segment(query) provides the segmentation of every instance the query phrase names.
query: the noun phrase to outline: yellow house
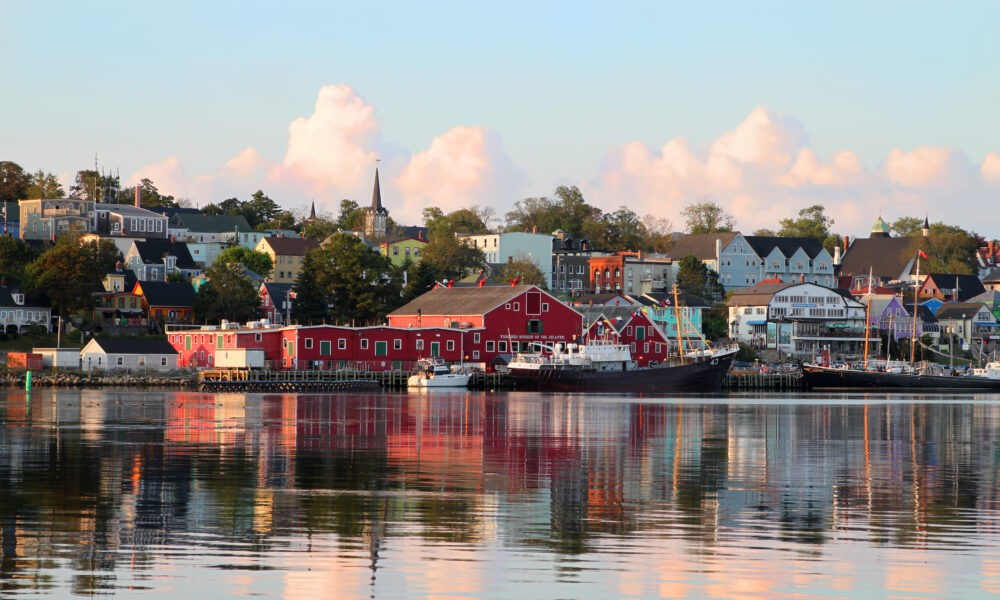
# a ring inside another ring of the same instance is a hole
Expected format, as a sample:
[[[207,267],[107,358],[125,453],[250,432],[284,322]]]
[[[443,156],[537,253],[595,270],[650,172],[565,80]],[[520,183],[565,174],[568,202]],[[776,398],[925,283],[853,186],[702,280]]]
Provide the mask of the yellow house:
[[[392,242],[382,242],[380,245],[380,252],[390,260],[394,266],[401,266],[408,260],[415,263],[420,261],[422,249],[427,245],[427,241],[421,238],[408,237]]]
[[[303,238],[273,237],[267,237],[260,240],[254,249],[269,255],[274,265],[270,276],[266,281],[270,283],[295,283],[301,271],[304,256],[308,251],[319,247],[319,243],[313,239]]]

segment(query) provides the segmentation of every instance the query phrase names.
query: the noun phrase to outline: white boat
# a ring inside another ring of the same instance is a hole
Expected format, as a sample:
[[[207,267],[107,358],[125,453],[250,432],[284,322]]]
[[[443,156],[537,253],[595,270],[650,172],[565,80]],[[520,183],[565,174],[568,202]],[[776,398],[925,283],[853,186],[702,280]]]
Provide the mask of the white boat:
[[[472,374],[456,367],[449,367],[442,359],[419,359],[417,363],[417,371],[408,378],[408,386],[420,388],[455,387],[467,387]]]

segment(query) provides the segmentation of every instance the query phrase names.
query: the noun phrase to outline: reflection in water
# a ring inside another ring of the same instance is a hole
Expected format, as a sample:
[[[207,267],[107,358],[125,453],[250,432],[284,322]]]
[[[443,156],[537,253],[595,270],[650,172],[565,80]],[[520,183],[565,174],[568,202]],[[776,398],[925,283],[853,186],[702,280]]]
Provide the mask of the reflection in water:
[[[867,395],[669,399],[459,392],[318,395],[44,390],[31,395],[11,390],[0,395],[0,596],[59,592],[85,595],[141,588],[146,596],[175,596],[186,591],[209,597],[254,595],[310,598],[335,588],[342,597],[626,597],[977,596],[1000,591],[997,489],[999,407],[987,398]]]

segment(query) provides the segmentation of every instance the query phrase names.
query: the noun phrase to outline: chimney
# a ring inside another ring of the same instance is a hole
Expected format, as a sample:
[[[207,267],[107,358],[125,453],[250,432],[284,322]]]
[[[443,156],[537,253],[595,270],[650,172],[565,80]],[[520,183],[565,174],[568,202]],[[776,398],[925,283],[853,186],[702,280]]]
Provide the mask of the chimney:
[[[423,230],[419,230],[418,228],[417,235],[418,233],[417,238],[418,240],[422,240],[423,238]]]
[[[137,183],[134,189],[134,203],[136,208],[141,208],[141,189]]]
[[[834,265],[839,265],[841,262],[841,248],[839,245],[834,247],[834,251],[833,260]]]
[[[800,274],[800,283],[804,283],[805,281],[805,274]]]
[[[532,233],[535,234],[537,233],[537,226],[533,226],[532,229]]]
[[[994,242],[989,240],[988,244],[988,248],[989,256],[991,259],[995,257],[994,250]]]
[[[848,235],[844,235],[843,242],[843,249],[845,253],[849,247],[849,237]]]

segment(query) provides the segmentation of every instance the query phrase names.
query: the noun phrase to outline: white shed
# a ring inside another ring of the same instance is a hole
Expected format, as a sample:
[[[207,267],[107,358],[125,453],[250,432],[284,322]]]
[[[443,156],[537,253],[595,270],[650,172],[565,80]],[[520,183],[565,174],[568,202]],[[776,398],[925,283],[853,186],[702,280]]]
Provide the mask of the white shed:
[[[178,352],[164,339],[125,338],[117,339],[108,339],[94,338],[88,342],[80,352],[81,368],[85,371],[101,370],[144,371],[166,372],[177,369]]]

